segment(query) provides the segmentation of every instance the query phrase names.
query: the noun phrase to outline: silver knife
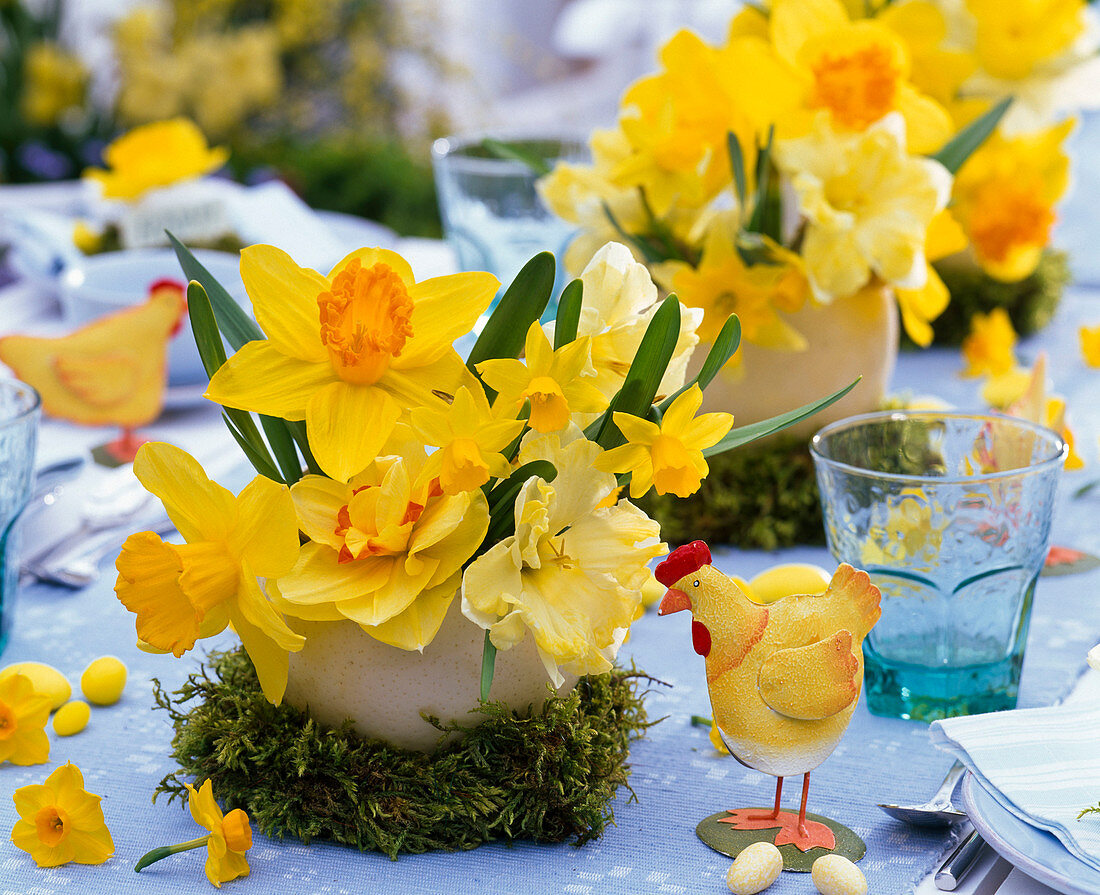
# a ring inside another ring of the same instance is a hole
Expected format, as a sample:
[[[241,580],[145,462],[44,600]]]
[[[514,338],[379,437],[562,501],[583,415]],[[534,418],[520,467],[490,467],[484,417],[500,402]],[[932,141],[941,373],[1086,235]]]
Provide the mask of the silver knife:
[[[938,889],[948,891],[954,891],[975,864],[987,845],[975,829],[965,838],[944,862],[935,875],[934,882]]]

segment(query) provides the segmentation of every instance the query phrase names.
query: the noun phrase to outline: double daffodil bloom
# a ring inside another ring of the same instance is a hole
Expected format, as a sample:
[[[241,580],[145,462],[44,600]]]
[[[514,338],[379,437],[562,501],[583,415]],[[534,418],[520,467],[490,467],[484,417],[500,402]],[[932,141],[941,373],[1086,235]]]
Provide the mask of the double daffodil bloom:
[[[413,409],[410,414],[411,427],[424,443],[440,448],[428,458],[424,475],[430,478],[437,476],[443,492],[451,495],[481,487],[491,476],[502,478],[509,474],[509,464],[501,451],[519,435],[525,425],[523,421],[510,418],[502,419],[493,416],[483,389],[476,385],[472,388],[460,387],[451,406],[445,410],[425,407]]]
[[[290,571],[298,557],[299,541],[294,506],[287,488],[259,475],[236,496],[208,478],[197,461],[181,449],[161,442],[143,445],[134,462],[134,472],[147,490],[159,497],[186,544],[168,544],[152,532],[139,532],[126,539],[116,564],[119,574],[114,591],[125,607],[136,614],[137,633],[142,641],[179,657],[194,646],[197,639],[214,636],[231,623],[255,667],[265,696],[278,705],[287,684],[288,652],[300,650],[305,640],[292,631],[272,606],[256,578],[276,579]]]
[[[141,857],[135,866],[136,872],[168,856],[207,846],[207,857],[204,870],[208,879],[213,886],[220,888],[222,883],[250,875],[250,870],[245,853],[252,847],[252,833],[248,814],[241,809],[235,809],[224,815],[213,797],[211,780],[207,779],[197,791],[191,784],[184,784],[188,792],[188,807],[195,822],[209,831],[207,835],[175,845],[158,847]]]
[[[629,249],[620,243],[610,241],[600,249],[579,276],[583,285],[583,302],[577,329],[578,337],[590,338],[591,363],[596,374],[591,383],[610,400],[621,388],[647,329],[660,306],[658,291],[646,267],[635,260]],[[688,307],[680,303],[681,326],[676,346],[658,388],[658,395],[668,395],[683,386],[689,360],[699,341],[697,330],[705,318],[702,308]]]
[[[206,174],[221,167],[230,155],[226,148],[209,148],[203,134],[193,122],[182,117],[139,126],[114,140],[104,151],[104,159],[110,170],[89,169],[84,172],[85,177],[100,184],[105,198],[134,200],[149,190]]]
[[[907,154],[903,121],[893,114],[859,134],[836,133],[824,115],[818,118],[813,133],[803,138],[778,141],[775,156],[782,171],[789,176],[807,223],[802,254],[811,287],[819,301],[829,301],[854,294],[876,275],[890,285],[913,289],[924,286],[927,276],[925,245],[931,220],[945,207],[951,190],[951,175],[936,161]]]
[[[693,385],[674,400],[665,413],[660,425],[629,414],[616,412],[613,416],[614,421],[629,443],[612,449],[595,460],[596,468],[605,472],[631,472],[630,496],[636,499],[644,495],[651,487],[655,487],[658,494],[672,493],[685,498],[696,492],[710,469],[701,451],[721,441],[733,425],[733,416],[727,413],[709,413],[696,417],[702,402],[702,391],[697,385]]]
[[[7,761],[17,765],[31,765],[47,762],[51,746],[44,728],[49,719],[51,704],[50,697],[35,690],[29,677],[22,674],[14,674],[0,680],[0,764]]]
[[[15,791],[13,798],[20,820],[16,822],[11,834],[12,844],[31,855],[38,867],[55,867],[71,862],[86,864],[102,864],[114,853],[114,843],[105,822],[99,796],[86,792],[80,769],[69,763],[54,770],[41,785],[27,785]]]
[[[379,641],[408,650],[424,648],[434,637],[459,584],[458,573],[480,544],[489,525],[486,497],[480,489],[449,495],[442,492],[437,481],[423,474],[423,458],[384,457],[346,484],[319,476],[305,476],[291,491],[302,529],[309,538],[294,569],[278,580],[279,604],[287,613],[309,620],[352,620]]]
[[[615,489],[615,477],[594,468],[601,450],[574,426],[561,435],[527,435],[518,457],[520,464],[544,458],[562,472],[551,484],[536,476],[525,482],[515,502],[515,535],[504,539],[468,566],[462,578],[462,613],[490,632],[491,642],[500,650],[510,649],[531,632],[550,679],[559,687],[565,681],[560,669],[579,675],[608,671],[639,605],[641,590],[651,575],[645,564],[668,550],[659,538],[659,525],[625,500],[611,506],[600,505]]]
[[[498,392],[499,406],[519,408],[526,399],[530,401],[529,426],[539,432],[557,431],[566,428],[573,413],[598,413],[606,409],[610,400],[592,383],[595,373],[590,361],[590,339],[580,337],[555,351],[537,320],[529,328],[525,342],[525,362],[510,358],[486,360],[476,366],[486,384]]]
[[[441,408],[460,385],[473,381],[451,343],[470,330],[496,293],[500,282],[489,273],[463,273],[416,282],[409,264],[398,254],[384,249],[358,249],[337,264],[327,277],[298,266],[287,254],[271,246],[257,245],[241,251],[241,274],[259,324],[269,338],[247,343],[212,377],[206,397],[223,405],[293,420],[305,420],[310,446],[321,468],[333,478],[344,482],[366,467],[382,448],[405,408],[424,406]]]

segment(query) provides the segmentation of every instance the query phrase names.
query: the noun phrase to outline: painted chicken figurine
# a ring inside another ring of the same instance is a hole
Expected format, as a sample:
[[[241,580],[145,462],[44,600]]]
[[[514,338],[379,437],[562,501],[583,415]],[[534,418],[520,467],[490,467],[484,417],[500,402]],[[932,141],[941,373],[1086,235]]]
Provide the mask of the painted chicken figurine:
[[[863,679],[862,641],[880,617],[879,592],[865,572],[840,564],[824,594],[787,596],[765,606],[749,600],[733,581],[713,566],[707,544],[697,541],[679,548],[657,567],[656,578],[668,588],[659,608],[659,615],[690,609],[693,647],[704,659],[714,720],[728,749],[743,765],[777,777],[774,810],[762,814],[760,809],[738,809],[722,820],[737,829],[779,829],[775,845],[792,843],[804,852],[813,847],[835,848],[834,834],[826,825],[806,820],[809,773],[831,754],[848,725],[857,702]],[[779,810],[784,776],[804,774],[801,805],[798,815]]]

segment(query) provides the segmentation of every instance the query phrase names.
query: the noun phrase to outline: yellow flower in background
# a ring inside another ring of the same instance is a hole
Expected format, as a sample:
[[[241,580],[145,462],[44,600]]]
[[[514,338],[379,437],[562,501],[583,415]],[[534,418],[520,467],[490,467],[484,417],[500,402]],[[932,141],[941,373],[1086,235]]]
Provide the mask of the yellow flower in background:
[[[482,388],[459,388],[451,405],[444,410],[425,407],[415,408],[409,413],[412,430],[428,445],[440,448],[428,458],[424,475],[430,478],[437,476],[443,492],[452,495],[482,487],[491,476],[502,478],[509,474],[509,464],[501,451],[521,433],[525,424],[523,420],[494,418]]]
[[[7,761],[17,765],[32,765],[47,762],[51,746],[44,728],[49,718],[51,703],[50,697],[35,690],[29,677],[22,674],[14,674],[0,680],[0,764]]]
[[[729,413],[710,413],[696,416],[702,402],[702,390],[694,384],[670,404],[659,424],[625,413],[614,412],[613,420],[629,443],[607,451],[595,461],[596,468],[605,472],[631,472],[630,496],[636,500],[654,487],[658,494],[673,493],[680,497],[687,497],[696,492],[709,469],[702,451],[716,444],[731,430],[734,419]]]
[[[988,314],[975,313],[970,322],[970,332],[962,344],[962,354],[967,366],[963,375],[972,377],[987,374],[998,376],[1012,370],[1015,365],[1014,347],[1017,337],[1007,312],[1002,308],[996,308]]]
[[[966,7],[976,21],[975,54],[982,67],[994,77],[1015,80],[1024,78],[1049,61],[1067,51],[1084,31],[1086,3],[1082,0],[1032,0],[1028,2],[1004,3],[999,0],[966,0]]]
[[[724,226],[720,219],[707,230],[700,262],[696,266],[680,263],[667,264],[663,270],[671,289],[689,306],[703,309],[705,314],[700,336],[712,342],[730,314],[738,314],[744,341],[774,349],[801,351],[806,345],[805,337],[786,322],[783,315],[799,310],[809,296],[808,284],[801,259],[795,254],[763,237],[763,245],[769,257],[759,263],[747,265],[734,243],[736,228]],[[740,355],[735,355],[732,362],[739,363]]]
[[[938,150],[954,132],[948,112],[932,98],[919,92],[910,81],[910,61],[907,46],[895,32],[876,20],[850,21],[847,9],[837,0],[776,0],[772,3],[769,25],[770,36],[778,54],[788,62],[805,84],[804,110],[826,110],[835,129],[861,132],[890,113],[899,113],[904,120],[911,150],[917,154]],[[812,128],[812,117],[805,113],[780,131],[785,136],[801,135]],[[785,116],[777,109],[776,115],[782,127]]]
[[[931,263],[964,250],[968,244],[966,235],[948,209],[944,209],[930,222],[925,241],[926,273],[927,278],[924,286],[916,289],[896,288],[895,293],[903,325],[908,336],[921,347],[927,347],[935,336],[931,324],[947,307],[950,301],[950,293]]]
[[[912,83],[950,112],[956,110],[960,85],[974,72],[977,64],[971,53],[944,46],[949,31],[946,13],[935,3],[928,0],[903,0],[888,4],[875,15],[876,20],[894,32],[905,42],[910,58]]]
[[[225,164],[229,154],[227,148],[209,148],[205,138],[195,124],[187,119],[179,118],[140,126],[114,140],[103,152],[107,170],[91,168],[84,172],[85,177],[101,185],[104,198],[137,199],[146,191],[210,173]]]
[[[955,181],[953,210],[967,232],[977,261],[990,276],[1004,281],[1017,281],[1031,274],[1049,242],[1055,218],[1054,207],[1066,192],[1069,182],[1069,159],[1062,144],[1075,125],[1072,120],[1044,131],[1010,138],[996,134],[962,166]]]
[[[1046,369],[1047,358],[1045,352],[1039,354],[1031,370],[1017,369],[992,380],[983,391],[983,397],[990,401],[991,405],[1013,416],[1029,420],[1058,432],[1069,448],[1064,469],[1071,471],[1083,468],[1085,464],[1075,448],[1075,439],[1066,419],[1066,402],[1062,396],[1048,393]]]
[[[510,358],[501,358],[483,361],[476,368],[486,383],[500,394],[497,399],[502,407],[519,407],[525,400],[530,402],[529,426],[541,433],[562,430],[568,425],[572,414],[602,412],[610,401],[593,383],[594,372],[590,363],[590,339],[578,338],[555,351],[538,322],[534,321],[527,332],[525,344],[526,363]]]
[[[326,276],[298,266],[286,253],[271,246],[255,245],[241,251],[241,275],[252,302],[255,317],[268,339],[246,343],[213,377],[205,397],[223,405],[306,422],[310,447],[324,472],[343,482],[365,468],[377,455],[404,411],[418,406],[441,407],[446,403],[438,392],[453,396],[460,385],[476,384],[452,346],[453,340],[470,331],[501,285],[493,275],[481,272],[461,273],[417,282],[407,261],[395,252],[382,249],[360,249],[347,256]]]
[[[618,242],[609,242],[598,251],[579,276],[583,285],[583,302],[577,330],[578,337],[589,337],[591,365],[596,370],[592,384],[609,400],[618,392],[635,357],[646,330],[660,306],[658,292],[645,265],[636,261],[628,248]],[[671,394],[683,385],[689,360],[699,341],[697,331],[704,318],[702,309],[686,307],[680,303],[680,329],[677,344],[657,390],[658,397]],[[552,323],[546,330],[553,332]]]
[[[28,47],[24,58],[23,81],[23,91],[20,100],[20,112],[31,123],[47,127],[57,124],[63,114],[70,109],[79,109],[83,104],[89,74],[80,59],[69,53],[53,41],[41,41]]]
[[[210,831],[207,843],[206,876],[213,885],[220,888],[222,883],[249,875],[250,870],[245,854],[252,846],[252,835],[247,814],[242,809],[236,809],[224,816],[213,797],[211,780],[207,779],[197,791],[189,784],[185,784],[189,796],[188,806],[195,822]]]
[[[30,854],[39,867],[55,867],[71,862],[86,864],[101,864],[114,854],[114,843],[105,822],[99,796],[86,792],[83,776],[76,766],[68,763],[52,771],[43,784],[25,786],[16,790],[13,797],[20,819],[13,828],[10,838],[16,847]]]
[[[556,686],[563,684],[562,670],[577,674],[597,674],[607,671],[640,603],[640,593],[650,574],[645,564],[668,551],[660,539],[659,525],[625,500],[609,507],[599,505],[615,488],[615,477],[593,468],[602,450],[574,428],[562,435],[526,436],[518,459],[521,464],[542,458],[568,474],[559,475],[551,484],[536,476],[525,482],[515,502],[516,534],[499,542],[467,567],[462,579],[462,608],[466,616],[490,632],[491,643],[504,651],[521,642],[530,630],[549,676]]]
[[[860,134],[839,134],[829,125],[827,117],[819,116],[813,131],[808,137],[778,141],[775,160],[790,180],[807,221],[802,255],[814,296],[823,302],[854,294],[874,276],[901,288],[919,288],[926,283],[927,267],[924,249],[931,220],[946,206],[952,179],[944,167],[931,159],[913,157],[906,152],[903,121],[892,115]]]
[[[937,512],[934,504],[929,504],[920,493],[903,491],[900,500],[893,504],[882,504],[877,508],[868,540],[861,549],[861,562],[864,567],[894,563],[905,560],[919,565],[929,562],[940,551],[946,522],[943,513]]]
[[[1082,355],[1089,367],[1100,367],[1100,325],[1093,327],[1081,326],[1078,331]]]
[[[437,481],[423,474],[423,449],[420,456],[381,458],[346,484],[310,474],[291,488],[302,531],[310,538],[293,570],[278,580],[279,604],[287,613],[309,620],[351,619],[377,640],[405,649],[421,649],[433,640],[458,586],[461,568],[479,546],[489,525],[486,497],[480,489],[450,495],[442,492]]]
[[[183,450],[161,442],[142,445],[134,462],[134,472],[145,488],[159,498],[186,544],[169,544],[150,531],[128,536],[116,563],[119,574],[114,590],[125,607],[136,614],[137,635],[145,642],[179,657],[194,646],[197,639],[215,635],[231,623],[253,663],[266,698],[277,705],[281,700],[287,679],[288,651],[300,650],[305,640],[292,631],[272,606],[256,578],[276,579],[290,571],[298,557],[298,525],[288,488],[259,475],[237,496],[208,479],[198,462]]]

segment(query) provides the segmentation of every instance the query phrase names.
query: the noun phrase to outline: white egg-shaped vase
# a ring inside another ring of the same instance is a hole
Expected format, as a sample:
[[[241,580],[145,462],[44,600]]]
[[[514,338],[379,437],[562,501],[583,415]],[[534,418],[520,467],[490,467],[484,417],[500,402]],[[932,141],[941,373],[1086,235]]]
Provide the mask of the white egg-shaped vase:
[[[479,702],[484,630],[462,615],[457,595],[436,637],[420,652],[403,650],[379,642],[351,621],[295,622],[294,627],[307,638],[303,650],[291,654],[285,702],[308,712],[315,721],[335,728],[350,718],[356,732],[365,738],[380,739],[406,749],[431,751],[440,744],[441,732],[423,719],[422,714],[473,727],[482,719],[474,710]],[[537,711],[550,693],[550,681],[530,634],[515,648],[497,653],[490,700],[506,703],[512,710],[525,715],[532,707]],[[567,675],[560,694],[576,685],[577,677]]]
[[[893,290],[877,285],[827,305],[808,305],[799,311],[785,316],[787,322],[805,336],[808,344],[804,351],[774,350],[743,342],[738,350],[742,360],[740,369],[727,365],[705,390],[702,410],[734,413],[736,427],[758,422],[825,397],[862,376],[860,383],[844,398],[797,425],[785,430],[783,435],[808,438],[822,426],[845,417],[878,409],[885,395],[896,363],[898,348],[898,314]],[[705,358],[709,345],[700,345],[693,357],[692,376]]]

